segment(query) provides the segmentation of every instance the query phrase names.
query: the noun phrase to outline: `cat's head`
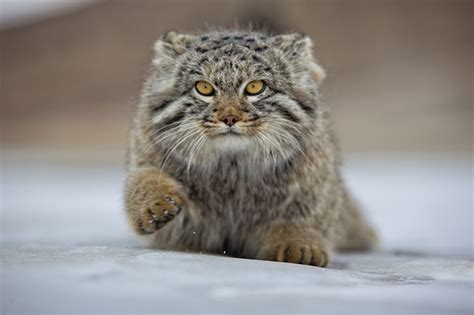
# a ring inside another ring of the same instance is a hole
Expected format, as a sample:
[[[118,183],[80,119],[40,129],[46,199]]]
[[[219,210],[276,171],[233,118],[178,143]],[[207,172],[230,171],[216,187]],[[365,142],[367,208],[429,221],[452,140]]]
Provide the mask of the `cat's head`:
[[[306,134],[318,117],[318,86],[325,76],[323,69],[317,64],[312,56],[312,41],[302,34],[295,34],[271,36],[250,32],[213,32],[200,35],[177,34],[171,31],[156,43],[152,74],[145,88],[142,104],[146,107],[151,132],[149,140],[152,146],[159,146],[171,155],[184,160],[214,155],[241,154],[251,158],[277,162],[290,158],[302,150]]]

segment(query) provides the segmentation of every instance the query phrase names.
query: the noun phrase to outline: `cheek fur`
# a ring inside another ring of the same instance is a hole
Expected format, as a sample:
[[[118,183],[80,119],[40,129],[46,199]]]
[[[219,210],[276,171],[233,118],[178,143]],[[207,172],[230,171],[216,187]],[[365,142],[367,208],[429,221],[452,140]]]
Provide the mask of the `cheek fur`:
[[[255,106],[261,111],[265,113],[268,118],[272,117],[278,120],[283,120],[287,122],[292,125],[296,125],[305,124],[310,120],[311,120],[311,116],[294,100],[284,94],[279,93],[273,95],[262,102],[256,103]]]

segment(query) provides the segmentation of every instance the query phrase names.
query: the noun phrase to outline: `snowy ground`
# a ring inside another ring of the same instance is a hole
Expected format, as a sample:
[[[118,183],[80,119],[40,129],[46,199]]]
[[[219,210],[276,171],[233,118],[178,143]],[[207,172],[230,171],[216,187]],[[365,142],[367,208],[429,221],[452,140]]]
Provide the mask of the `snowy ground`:
[[[2,153],[1,288],[1,314],[62,313],[284,313],[437,314],[472,314],[474,310],[473,218],[472,209],[472,161],[470,156],[424,158],[420,157],[352,156],[347,158],[344,174],[353,192],[367,209],[367,213],[382,234],[382,246],[377,252],[362,254],[338,254],[329,269],[290,264],[267,262],[197,254],[166,252],[144,249],[129,230],[121,208],[121,189],[124,173],[120,165],[91,162],[73,166],[46,159],[26,157],[22,154]]]

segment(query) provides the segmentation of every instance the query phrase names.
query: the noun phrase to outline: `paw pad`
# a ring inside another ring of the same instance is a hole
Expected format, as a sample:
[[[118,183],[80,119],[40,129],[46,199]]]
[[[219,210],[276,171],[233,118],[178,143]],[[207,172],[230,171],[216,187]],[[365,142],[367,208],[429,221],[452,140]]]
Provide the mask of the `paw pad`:
[[[163,196],[159,196],[148,202],[149,207],[145,207],[138,211],[138,215],[137,221],[139,228],[139,232],[143,234],[148,234],[153,233],[164,226],[170,221],[177,215],[181,212],[182,208],[181,203],[181,199],[178,197],[173,197],[169,195],[165,195]]]

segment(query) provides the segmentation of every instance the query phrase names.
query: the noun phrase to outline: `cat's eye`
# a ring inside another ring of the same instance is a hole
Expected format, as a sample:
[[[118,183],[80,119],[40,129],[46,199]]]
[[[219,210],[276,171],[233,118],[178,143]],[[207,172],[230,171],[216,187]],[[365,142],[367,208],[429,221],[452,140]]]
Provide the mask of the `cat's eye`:
[[[255,80],[250,82],[246,85],[245,90],[246,94],[251,95],[255,95],[259,94],[264,91],[265,87],[265,83],[261,80]]]
[[[215,91],[214,90],[213,86],[209,83],[205,81],[199,81],[195,84],[195,88],[198,93],[205,96],[209,96],[213,95]]]

